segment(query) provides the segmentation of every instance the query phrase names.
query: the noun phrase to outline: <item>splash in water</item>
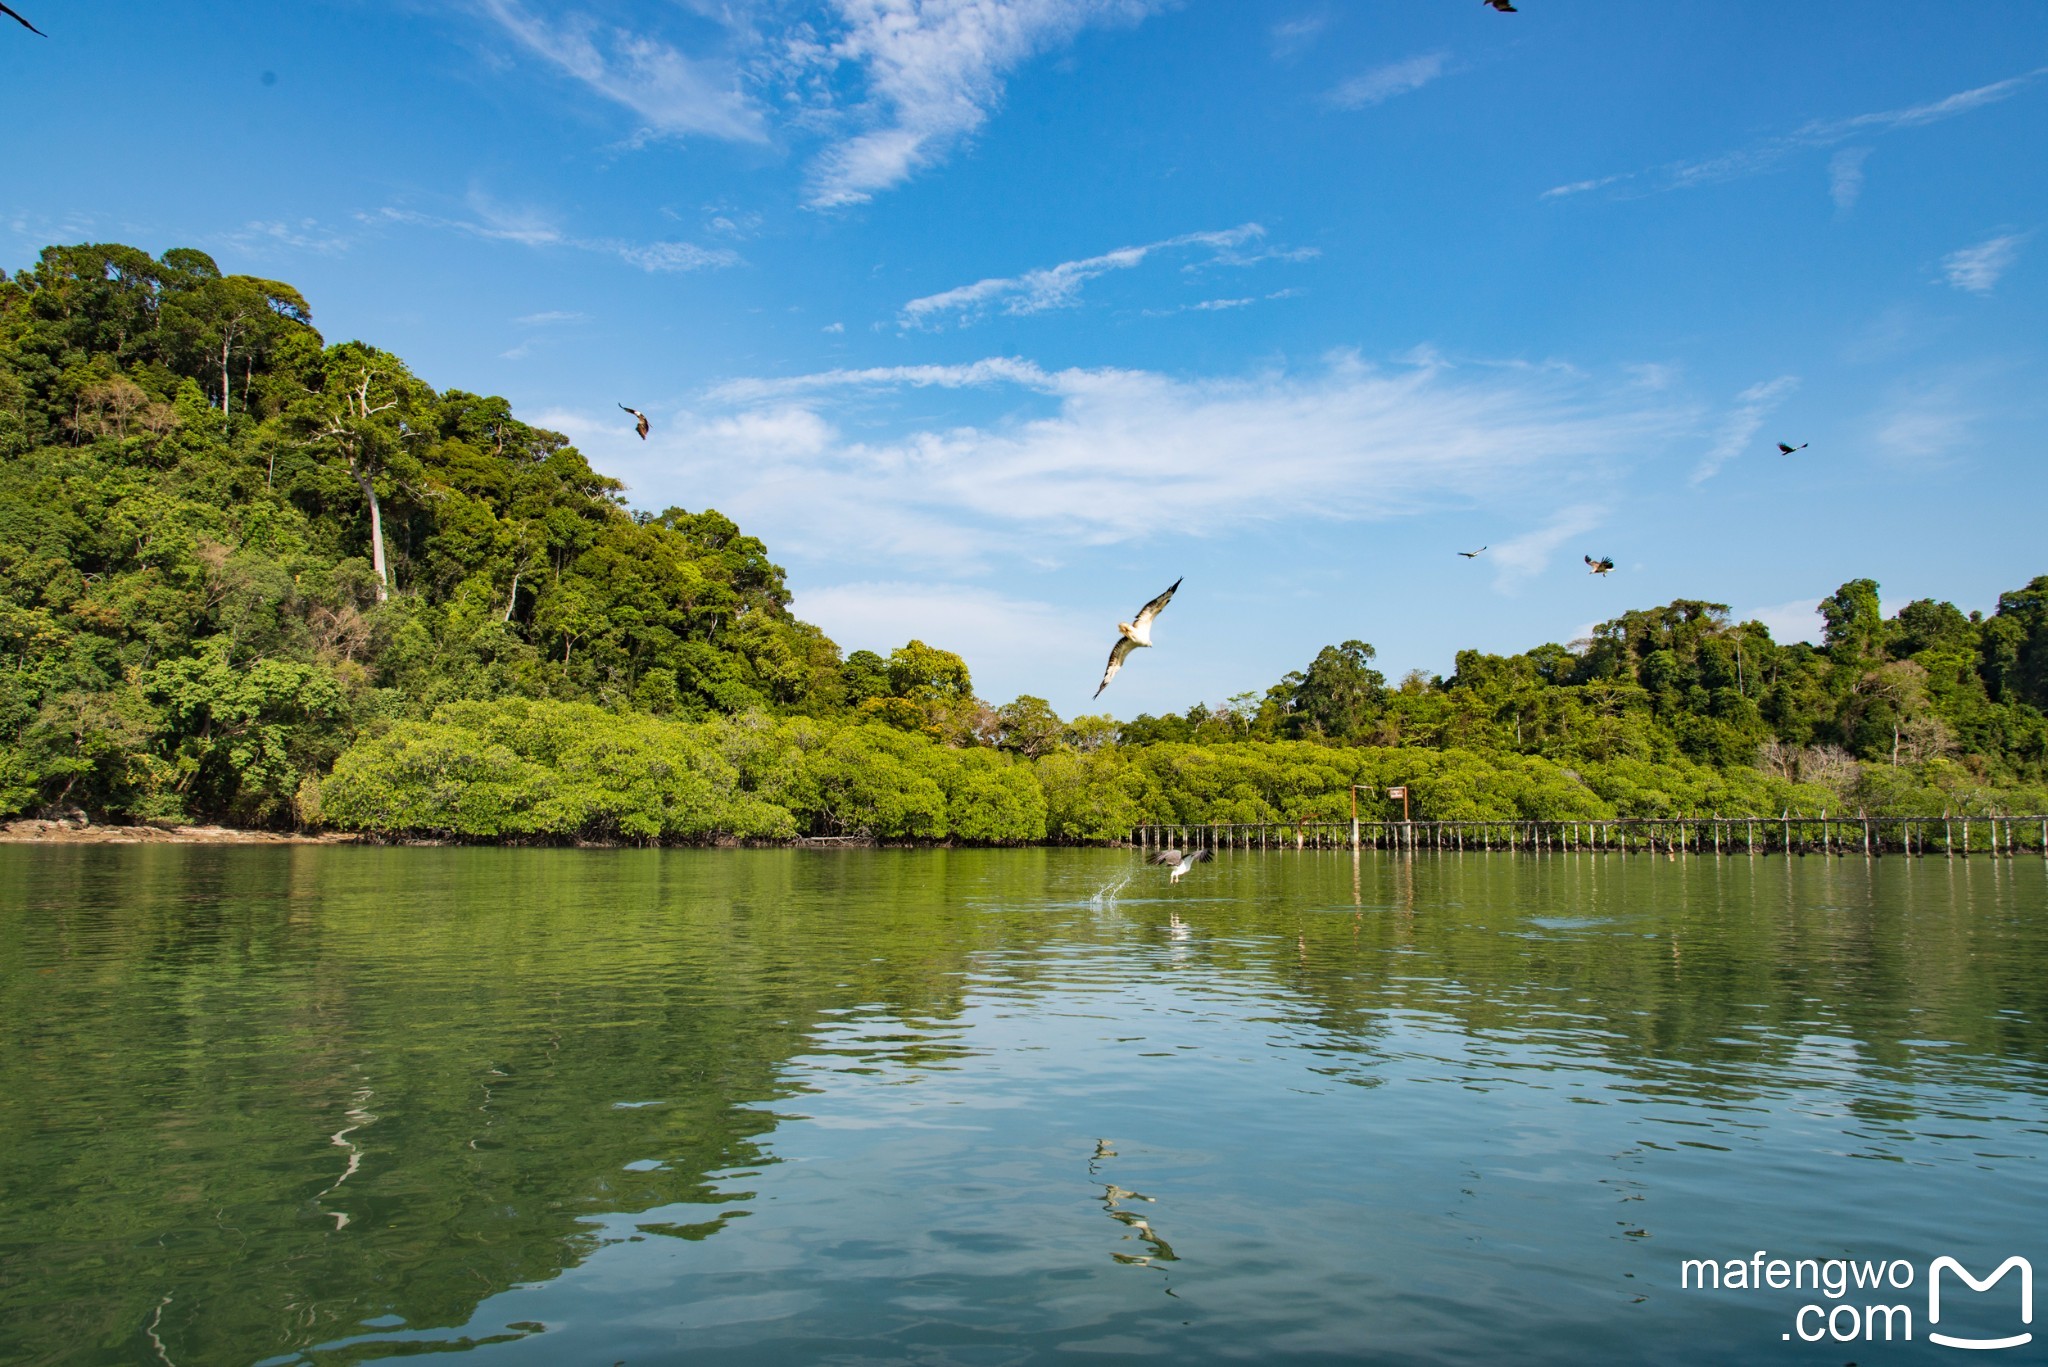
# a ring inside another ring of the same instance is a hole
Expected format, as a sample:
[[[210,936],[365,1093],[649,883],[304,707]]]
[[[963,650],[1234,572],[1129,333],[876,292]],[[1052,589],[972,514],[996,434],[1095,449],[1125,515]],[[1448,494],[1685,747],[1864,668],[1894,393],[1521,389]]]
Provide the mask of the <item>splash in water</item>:
[[[1118,895],[1137,876],[1139,871],[1133,871],[1124,874],[1099,888],[1089,899],[1088,904],[1100,908],[1107,908],[1114,905]]]

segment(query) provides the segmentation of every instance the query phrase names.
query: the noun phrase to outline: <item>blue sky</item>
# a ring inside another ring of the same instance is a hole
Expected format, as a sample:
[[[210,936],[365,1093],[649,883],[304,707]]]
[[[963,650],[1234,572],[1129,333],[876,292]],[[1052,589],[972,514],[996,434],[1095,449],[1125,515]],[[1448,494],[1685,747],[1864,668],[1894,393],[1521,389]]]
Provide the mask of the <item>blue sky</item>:
[[[317,0],[208,7],[21,0],[48,39],[0,31],[0,266],[17,270],[50,241],[202,246],[227,268],[299,284],[329,341],[360,337],[400,354],[431,384],[502,394],[628,483],[636,507],[720,507],[770,544],[807,616],[852,650],[920,638],[964,653],[984,696],[1043,695],[1065,716],[1085,711],[1117,622],[1176,576],[1187,580],[1156,635],[1100,702],[1125,717],[1261,689],[1332,641],[1369,640],[1387,672],[1449,672],[1458,647],[1517,651],[1674,596],[1719,600],[1791,637],[1811,632],[1810,604],[1849,577],[1878,578],[1890,608],[1925,595],[1980,609],[2048,567],[2043,300],[2048,298],[2048,8],[2035,2],[1834,6],[1528,0],[1511,16],[1468,0],[1244,5],[1211,0],[845,0],[821,6],[687,0]],[[616,402],[648,411],[654,436],[639,443]],[[1610,579],[1585,574],[1585,552],[1617,559]]]

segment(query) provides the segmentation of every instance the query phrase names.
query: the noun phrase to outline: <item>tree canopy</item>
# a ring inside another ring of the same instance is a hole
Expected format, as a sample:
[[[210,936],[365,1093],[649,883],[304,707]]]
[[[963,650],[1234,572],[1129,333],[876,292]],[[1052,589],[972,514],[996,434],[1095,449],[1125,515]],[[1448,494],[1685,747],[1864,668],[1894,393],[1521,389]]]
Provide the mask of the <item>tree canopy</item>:
[[[1363,638],[1330,645],[1264,691],[1162,717],[1061,719],[1044,698],[984,702],[961,656],[921,640],[849,655],[790,611],[791,594],[767,547],[714,509],[639,511],[560,434],[519,421],[506,399],[432,388],[397,357],[359,340],[328,344],[290,284],[223,272],[206,253],[100,244],[56,247],[0,285],[0,814],[78,808],[97,818],[314,825],[480,839],[743,839],[838,833],[993,842],[1119,839],[1138,823],[1334,817],[1349,783],[1408,783],[1420,817],[1648,815],[1856,805],[1898,813],[2048,807],[2048,575],[2000,596],[1990,616],[1920,599],[1885,617],[1878,583],[1853,579],[1821,603],[1823,644],[1776,643],[1766,627],[1699,599],[1625,612],[1581,640],[1503,656],[1463,650],[1447,678],[1413,673],[1391,688]]]

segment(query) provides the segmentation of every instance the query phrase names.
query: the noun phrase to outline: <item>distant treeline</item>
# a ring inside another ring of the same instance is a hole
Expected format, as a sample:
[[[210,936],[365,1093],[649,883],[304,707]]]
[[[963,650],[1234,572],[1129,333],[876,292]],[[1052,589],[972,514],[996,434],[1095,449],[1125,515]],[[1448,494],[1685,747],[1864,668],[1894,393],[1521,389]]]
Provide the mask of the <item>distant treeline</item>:
[[[1408,784],[1417,818],[1554,818],[1861,809],[1890,813],[2048,809],[2048,576],[2004,596],[1988,618],[1922,599],[1885,618],[1874,582],[1852,581],[1823,603],[1824,645],[1780,645],[1718,604],[1688,601],[1620,616],[1583,641],[1507,657],[1461,652],[1452,676],[1385,681],[1362,640],[1333,645],[1267,690],[1169,717],[1060,719],[1042,698],[986,704],[958,655],[923,643],[849,654],[791,613],[783,574],[762,544],[715,511],[635,512],[561,435],[517,421],[505,400],[430,388],[391,355],[356,341],[327,346],[291,285],[224,273],[203,252],[99,245],[50,248],[0,291],[0,813],[81,810],[101,820],[214,820],[476,838],[693,840],[845,833],[983,842],[1120,839],[1136,824],[1331,818],[1348,811],[1348,786]]]

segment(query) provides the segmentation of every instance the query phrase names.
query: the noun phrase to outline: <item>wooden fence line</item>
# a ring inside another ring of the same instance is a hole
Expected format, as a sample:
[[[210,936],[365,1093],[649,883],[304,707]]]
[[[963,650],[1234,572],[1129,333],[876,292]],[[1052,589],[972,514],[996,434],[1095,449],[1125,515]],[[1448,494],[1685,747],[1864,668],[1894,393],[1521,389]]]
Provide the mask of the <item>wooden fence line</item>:
[[[1786,813],[1778,817],[1629,818],[1568,821],[1321,821],[1142,825],[1134,829],[1129,843],[1140,848],[1279,849],[1362,849],[1412,851],[1608,851],[1624,853],[1750,854],[1799,853],[1965,857],[1976,855],[2012,856],[2037,853],[2048,859],[2048,816],[1892,817],[1796,816]]]

